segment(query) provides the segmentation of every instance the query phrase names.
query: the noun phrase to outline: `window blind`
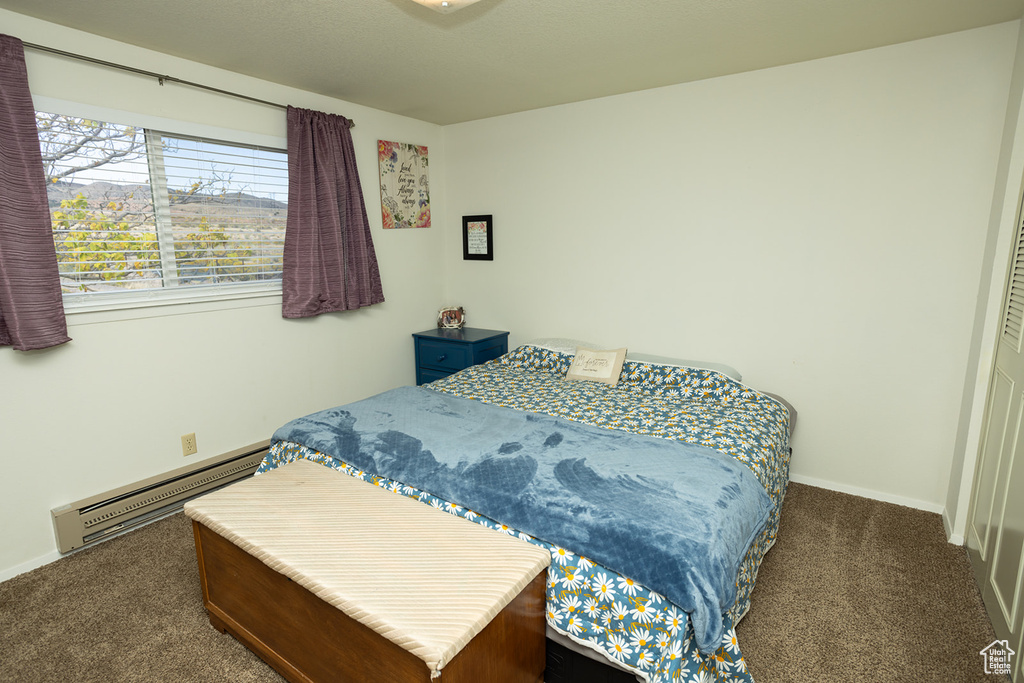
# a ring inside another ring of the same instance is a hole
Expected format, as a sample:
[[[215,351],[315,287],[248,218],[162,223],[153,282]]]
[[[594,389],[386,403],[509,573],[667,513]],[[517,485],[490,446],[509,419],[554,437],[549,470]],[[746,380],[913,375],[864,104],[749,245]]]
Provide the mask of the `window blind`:
[[[1022,329],[1024,329],[1024,226],[1018,223],[1017,240],[1010,277],[1010,288],[1007,296],[1002,335],[1003,340],[1019,352],[1020,346]]]
[[[280,282],[288,189],[286,152],[280,150],[195,137],[73,117],[39,112],[37,117],[62,287],[66,298],[138,291],[204,289],[226,286],[263,285]]]

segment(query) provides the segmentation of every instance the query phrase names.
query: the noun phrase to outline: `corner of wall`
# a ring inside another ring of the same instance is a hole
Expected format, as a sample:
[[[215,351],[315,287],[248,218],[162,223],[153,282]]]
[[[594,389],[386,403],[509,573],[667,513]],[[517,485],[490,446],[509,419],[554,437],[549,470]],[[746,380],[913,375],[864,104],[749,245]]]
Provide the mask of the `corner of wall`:
[[[948,513],[948,508],[944,508],[941,515],[944,529],[947,540],[950,544],[961,546],[965,545],[965,536],[961,533],[955,533],[953,529],[953,523]]]

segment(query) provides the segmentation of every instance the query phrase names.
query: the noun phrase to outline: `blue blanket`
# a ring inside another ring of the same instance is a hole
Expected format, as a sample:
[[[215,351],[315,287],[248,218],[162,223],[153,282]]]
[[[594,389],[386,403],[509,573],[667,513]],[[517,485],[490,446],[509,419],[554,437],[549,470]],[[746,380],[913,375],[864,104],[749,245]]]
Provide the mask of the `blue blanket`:
[[[717,451],[688,444],[593,427],[555,417],[513,410],[415,387],[402,387],[358,402],[308,415],[286,424],[274,433],[273,440],[296,442],[377,475],[400,481],[595,561],[658,592],[690,614],[698,647],[705,653],[718,649],[723,632],[722,614],[736,598],[736,573],[749,544],[760,533],[774,505],[754,476],[742,463]]]

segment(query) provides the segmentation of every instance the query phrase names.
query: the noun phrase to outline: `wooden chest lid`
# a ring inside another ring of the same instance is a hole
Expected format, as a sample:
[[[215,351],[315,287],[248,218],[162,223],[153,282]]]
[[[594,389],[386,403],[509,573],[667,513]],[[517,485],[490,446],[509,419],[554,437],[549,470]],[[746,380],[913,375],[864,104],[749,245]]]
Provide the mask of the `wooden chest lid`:
[[[329,603],[424,661],[432,671],[439,671],[551,562],[547,550],[304,459],[285,465],[186,503],[184,513]]]

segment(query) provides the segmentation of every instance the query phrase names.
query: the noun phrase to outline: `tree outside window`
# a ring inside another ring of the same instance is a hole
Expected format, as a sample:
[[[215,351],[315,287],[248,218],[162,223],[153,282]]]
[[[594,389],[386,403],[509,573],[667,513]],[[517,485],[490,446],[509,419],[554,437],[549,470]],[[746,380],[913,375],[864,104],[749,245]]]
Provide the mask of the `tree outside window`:
[[[67,297],[127,291],[279,282],[287,211],[287,159],[284,151],[177,135],[65,115],[36,112],[62,289]]]

